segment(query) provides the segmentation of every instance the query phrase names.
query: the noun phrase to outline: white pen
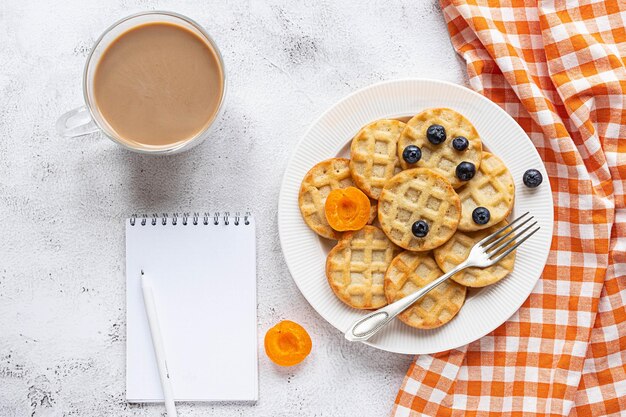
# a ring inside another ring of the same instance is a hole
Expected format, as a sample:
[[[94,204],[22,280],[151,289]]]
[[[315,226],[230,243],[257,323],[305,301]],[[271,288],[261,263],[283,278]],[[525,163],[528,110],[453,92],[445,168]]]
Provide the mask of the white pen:
[[[175,407],[170,375],[168,369],[166,357],[158,319],[156,307],[153,292],[149,281],[142,268],[140,277],[145,307],[150,329],[152,341],[157,362],[162,389],[164,396],[164,401],[168,417],[177,417],[177,413]]]

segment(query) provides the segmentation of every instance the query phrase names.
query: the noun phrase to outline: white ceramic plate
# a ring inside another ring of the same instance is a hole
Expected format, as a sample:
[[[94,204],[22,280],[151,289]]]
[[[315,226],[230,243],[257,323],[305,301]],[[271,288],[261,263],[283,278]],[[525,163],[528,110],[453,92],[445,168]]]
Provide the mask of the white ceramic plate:
[[[396,320],[367,342],[371,346],[388,351],[409,354],[433,353],[452,349],[469,343],[492,331],[513,315],[530,294],[540,276],[545,264],[551,243],[553,226],[553,201],[547,174],[538,153],[526,134],[510,116],[494,103],[465,87],[442,81],[422,79],[408,79],[384,82],[361,89],[335,104],[314,123],[298,144],[284,174],[279,201],[278,220],[280,239],[287,265],[295,282],[304,296],[322,317],[343,333],[364,312],[350,308],[337,299],[328,285],[325,275],[325,257],[335,243],[319,237],[307,227],[301,216],[298,204],[298,194],[301,181],[308,170],[318,162],[337,155],[348,157],[350,140],[362,126],[376,119],[412,116],[423,109],[431,107],[449,107],[465,115],[477,128],[485,147],[504,161],[513,175],[516,187],[515,204],[511,219],[529,210],[537,220],[542,229],[519,248],[514,271],[499,283],[480,289],[470,289],[465,303],[457,316],[447,324],[435,330],[417,330]],[[523,173],[530,168],[539,169],[545,180],[536,190],[527,189],[522,182]]]

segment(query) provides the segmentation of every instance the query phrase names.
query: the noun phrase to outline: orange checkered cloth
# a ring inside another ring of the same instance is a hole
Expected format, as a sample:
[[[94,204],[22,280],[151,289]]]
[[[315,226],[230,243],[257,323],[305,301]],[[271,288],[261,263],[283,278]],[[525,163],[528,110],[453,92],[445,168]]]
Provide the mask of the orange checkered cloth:
[[[555,226],[551,250],[542,277],[528,299],[517,313],[492,333],[462,348],[435,355],[419,355],[411,366],[399,392],[393,410],[394,416],[493,416],[498,415],[529,416],[626,416],[626,195],[626,1],[555,1],[441,0],[442,6],[454,47],[466,62],[471,87],[497,103],[517,120],[537,147],[549,174],[555,206]]]

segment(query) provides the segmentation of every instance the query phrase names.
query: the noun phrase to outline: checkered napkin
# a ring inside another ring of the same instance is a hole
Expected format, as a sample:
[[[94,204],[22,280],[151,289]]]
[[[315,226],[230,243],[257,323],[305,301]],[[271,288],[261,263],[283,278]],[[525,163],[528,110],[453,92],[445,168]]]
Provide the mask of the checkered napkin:
[[[626,1],[514,1],[482,0],[441,0],[443,10],[454,47],[466,62],[471,87],[495,102],[515,118],[528,134],[540,153],[549,174],[555,207],[555,224],[552,245],[542,277],[521,309],[494,332],[464,347],[440,354],[418,356],[410,368],[397,397],[393,416],[461,416],[465,415],[574,416],[626,415],[626,195]]]

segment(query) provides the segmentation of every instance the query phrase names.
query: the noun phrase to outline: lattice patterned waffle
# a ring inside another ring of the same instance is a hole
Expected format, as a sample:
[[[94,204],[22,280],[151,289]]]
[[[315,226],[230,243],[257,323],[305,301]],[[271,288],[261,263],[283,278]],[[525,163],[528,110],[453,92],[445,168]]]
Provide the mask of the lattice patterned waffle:
[[[473,232],[465,232],[457,231],[451,239],[443,245],[434,250],[434,256],[438,265],[444,272],[448,272],[467,258],[474,244],[507,224],[508,222],[504,221],[485,230]],[[512,253],[493,266],[483,269],[474,267],[465,269],[465,270],[452,276],[451,279],[465,286],[472,287],[483,287],[494,283],[500,280],[513,270],[515,261],[516,251]],[[506,230],[498,236],[505,234],[509,230]],[[509,237],[515,237],[512,233]]]
[[[332,229],[327,222],[324,210],[326,199],[331,191],[335,189],[342,189],[354,185],[349,168],[349,160],[342,158],[332,158],[319,163],[312,168],[305,176],[302,182],[299,194],[299,206],[303,217],[307,225],[318,234],[323,237],[338,240],[343,234]]]
[[[515,188],[512,176],[502,160],[492,154],[484,152],[481,165],[473,179],[468,182],[458,193],[461,200],[461,219],[458,228],[462,231],[472,231],[484,229],[499,223],[509,215],[513,207],[515,192]],[[475,223],[472,218],[472,212],[477,207],[486,207],[490,213],[490,221],[483,225]]]
[[[326,263],[326,275],[331,288],[339,299],[351,307],[361,309],[374,309],[382,307],[387,304],[383,288],[384,276],[387,269],[398,249],[385,235],[381,230],[373,226],[366,226],[358,231],[345,233],[343,239],[329,252]]]
[[[455,111],[447,108],[432,108],[419,113],[409,120],[398,141],[397,152],[402,169],[422,167],[434,169],[448,180],[455,189],[461,186],[465,183],[456,177],[456,167],[464,161],[473,163],[477,169],[481,163],[482,144],[477,132],[473,125],[462,115]],[[434,124],[444,126],[446,133],[446,141],[436,145],[431,143],[426,136],[427,129]],[[401,158],[404,148],[409,145],[416,145],[421,149],[422,155],[420,160],[415,164],[409,164]],[[452,141],[456,136],[462,136],[468,139],[470,145],[463,151],[458,151],[453,148]]]
[[[378,207],[379,219],[382,228],[386,235],[397,245],[407,250],[422,251],[433,249],[445,243],[455,233],[461,214],[461,207],[459,197],[446,179],[432,170],[423,168],[418,168],[404,171],[391,178],[386,184],[381,194]],[[412,232],[412,224],[419,220],[425,220],[429,227],[429,233],[424,237],[415,237]]]
[[[444,274],[439,268],[433,257],[432,252],[413,252],[405,251],[396,256],[389,267],[385,276],[384,288],[387,301],[391,303],[412,293]],[[412,328],[430,329],[438,327],[448,322],[458,313],[464,302],[466,294],[466,288],[453,281],[447,280],[438,286],[397,317]]]
[[[365,194],[374,199],[378,199],[383,187],[387,180],[400,171],[400,167],[397,154],[397,141],[406,124],[398,120],[382,119],[369,124],[363,127],[352,140],[351,147],[350,172],[355,183]]]

